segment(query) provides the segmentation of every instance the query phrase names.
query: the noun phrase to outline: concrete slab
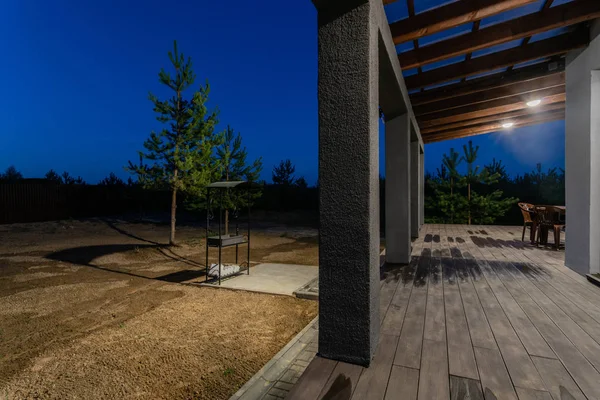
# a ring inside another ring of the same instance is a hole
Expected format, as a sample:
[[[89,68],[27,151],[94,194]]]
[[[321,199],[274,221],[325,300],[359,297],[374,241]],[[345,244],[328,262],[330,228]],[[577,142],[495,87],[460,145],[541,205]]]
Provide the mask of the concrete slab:
[[[250,275],[240,275],[226,280],[221,283],[221,287],[232,289],[246,290],[257,292],[293,296],[295,291],[314,279],[318,276],[318,267],[314,266],[264,263],[251,268]]]

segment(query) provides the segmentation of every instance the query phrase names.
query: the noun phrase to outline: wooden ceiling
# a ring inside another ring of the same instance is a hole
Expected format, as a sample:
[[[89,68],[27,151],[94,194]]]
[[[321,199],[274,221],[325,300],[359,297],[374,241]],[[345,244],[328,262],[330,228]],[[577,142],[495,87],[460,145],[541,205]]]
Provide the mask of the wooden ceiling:
[[[396,45],[412,42],[412,49],[399,53],[398,58],[404,71],[413,70],[405,79],[415,114],[425,143],[464,137],[502,130],[504,124],[510,123],[517,127],[564,119],[565,101],[565,65],[564,56],[567,52],[587,46],[589,39],[589,29],[586,22],[600,17],[600,0],[573,0],[567,3],[553,5],[553,0],[460,0],[420,13],[415,13],[415,0],[382,0],[385,5],[402,1],[407,1],[408,18],[389,24]],[[512,10],[515,18],[504,17],[499,23],[485,26],[481,20]],[[447,35],[444,39],[443,32],[469,23],[469,31],[458,36]],[[520,41],[518,46],[502,50],[485,53],[485,49],[516,41]],[[540,10],[524,15],[515,9],[538,4]],[[419,39],[437,33],[442,39],[426,45]],[[538,40],[532,36],[568,26],[564,32],[551,32]],[[542,100],[538,106],[531,107],[526,104],[534,100]],[[478,56],[472,54],[482,49],[485,54]]]

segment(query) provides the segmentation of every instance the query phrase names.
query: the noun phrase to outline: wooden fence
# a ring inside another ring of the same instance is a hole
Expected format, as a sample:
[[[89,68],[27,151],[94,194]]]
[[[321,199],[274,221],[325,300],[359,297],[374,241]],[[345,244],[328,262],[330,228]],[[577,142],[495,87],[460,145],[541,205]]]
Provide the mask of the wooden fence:
[[[29,181],[25,180],[12,183],[0,183],[0,224],[23,222],[32,222],[101,216],[120,214],[131,212],[146,212],[168,209],[169,201],[169,193],[162,191],[150,191],[135,187],[90,185],[62,185],[45,181]]]

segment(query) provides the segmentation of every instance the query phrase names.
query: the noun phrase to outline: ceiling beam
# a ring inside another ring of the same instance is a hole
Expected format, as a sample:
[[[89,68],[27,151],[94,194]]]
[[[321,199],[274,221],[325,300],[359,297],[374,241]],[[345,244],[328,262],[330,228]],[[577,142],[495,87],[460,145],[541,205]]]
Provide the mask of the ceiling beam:
[[[482,117],[443,125],[438,125],[433,127],[420,129],[422,135],[427,134],[467,127],[469,126],[495,122],[501,120],[505,120],[523,116],[533,115],[533,114],[565,109],[567,103],[559,102],[531,108],[529,107],[514,111]]]
[[[403,69],[410,69],[475,51],[527,37],[560,27],[572,25],[600,17],[600,0],[577,0],[573,2],[551,8],[502,23],[455,37],[399,54],[398,58]]]
[[[440,112],[427,115],[417,118],[420,129],[428,128],[439,125],[443,125],[461,121],[504,113],[526,108],[528,107],[526,103],[532,99],[541,99],[543,105],[566,101],[565,86],[559,86],[546,89],[531,93],[527,97],[517,96],[509,97],[492,101]]]
[[[438,134],[433,134],[423,135],[423,139],[424,143],[431,143],[445,140],[449,140],[467,137],[506,130],[502,125],[505,121],[500,121],[495,123],[485,124],[479,126],[442,132]],[[563,120],[565,117],[565,112],[562,110],[552,111],[552,112],[536,114],[537,115],[516,118],[510,121],[514,124],[511,129],[539,124],[552,121]]]
[[[560,72],[549,75],[539,78],[521,82],[517,82],[504,86],[487,90],[483,92],[474,93],[465,95],[458,95],[451,98],[413,107],[414,112],[416,116],[420,116],[437,112],[459,108],[474,104],[483,103],[503,98],[509,97],[520,96],[524,97],[531,93],[544,89],[565,85],[565,72]]]
[[[421,88],[457,79],[467,76],[475,75],[496,70],[502,68],[555,55],[567,53],[568,51],[587,46],[589,39],[588,29],[578,29],[578,30],[548,39],[528,44],[528,45],[494,53],[458,63],[424,72],[422,74],[405,77],[406,86],[410,89]]]
[[[460,0],[431,10],[420,13],[411,18],[404,19],[390,24],[390,28],[395,44],[406,42],[467,23],[479,20],[525,5],[536,2],[538,0]]]
[[[430,89],[422,93],[411,94],[411,103],[416,106],[453,98],[458,96],[481,92],[509,85],[514,83],[542,77],[564,71],[566,62],[562,59],[555,62],[546,62],[517,69],[509,73],[501,73],[474,79],[461,83],[456,83],[433,89]]]

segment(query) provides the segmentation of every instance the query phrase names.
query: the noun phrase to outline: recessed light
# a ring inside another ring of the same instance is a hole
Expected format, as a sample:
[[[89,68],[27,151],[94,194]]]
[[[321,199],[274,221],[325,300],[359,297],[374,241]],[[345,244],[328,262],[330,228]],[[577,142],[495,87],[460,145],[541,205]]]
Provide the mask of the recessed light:
[[[541,100],[537,99],[538,100],[534,100],[527,102],[527,106],[531,107],[535,107],[541,104]]]
[[[508,129],[514,126],[514,123],[510,122],[502,124],[502,127],[506,129]]]

